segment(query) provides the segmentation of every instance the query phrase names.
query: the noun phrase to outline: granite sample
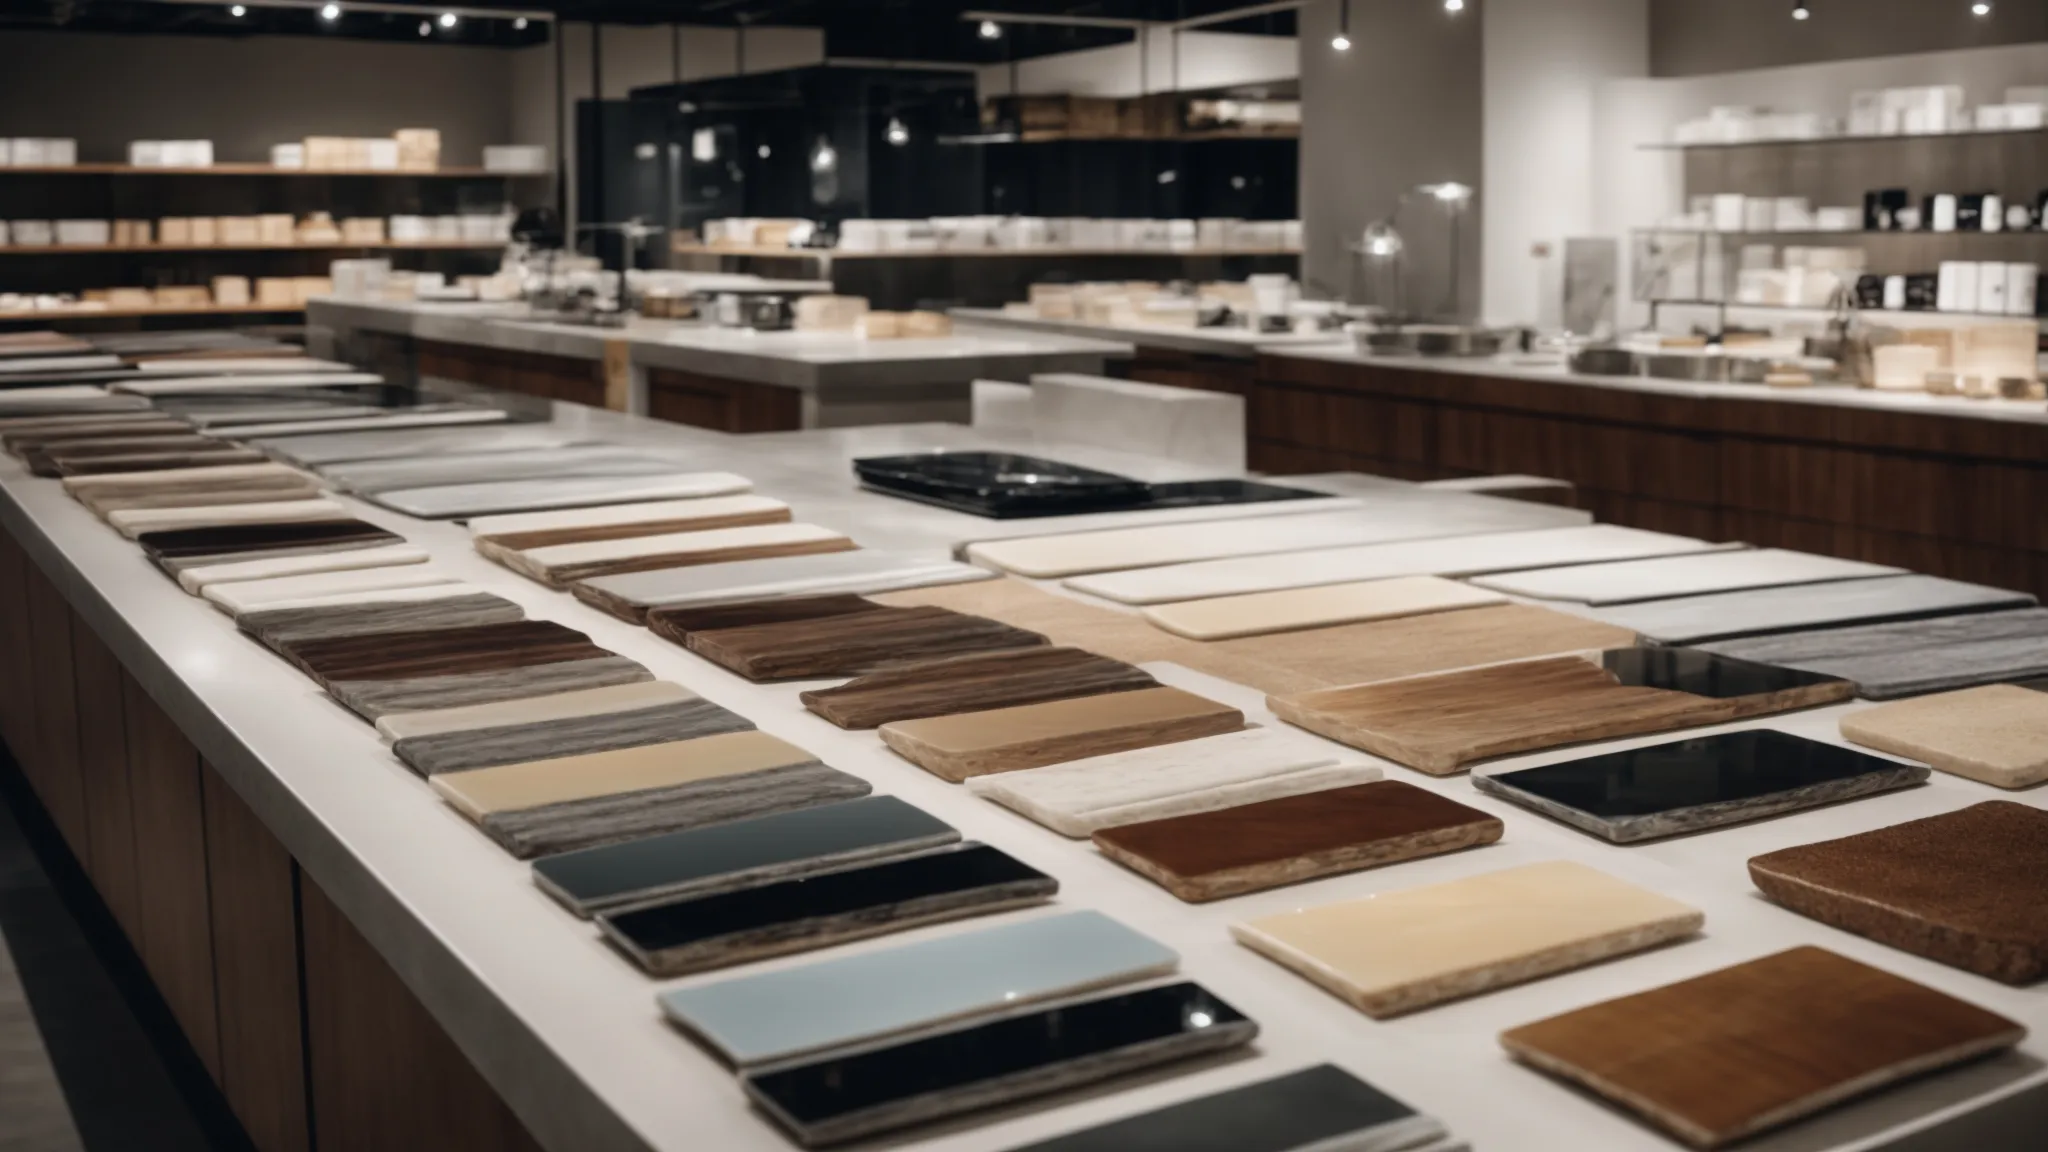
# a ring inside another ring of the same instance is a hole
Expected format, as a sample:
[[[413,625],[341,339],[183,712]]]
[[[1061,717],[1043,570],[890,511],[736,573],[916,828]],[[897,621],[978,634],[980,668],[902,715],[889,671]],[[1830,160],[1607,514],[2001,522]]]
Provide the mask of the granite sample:
[[[560,509],[618,503],[731,495],[751,491],[750,481],[729,473],[673,473],[651,476],[559,478],[447,485],[385,491],[370,497],[373,503],[424,519],[455,519],[516,512]]]
[[[1474,584],[1528,598],[1573,601],[1598,606],[1782,586],[1903,575],[1904,569],[1772,548],[1543,569],[1478,577]]]
[[[631,622],[639,623],[651,608],[712,605],[737,600],[836,593],[864,593],[989,580],[995,574],[973,565],[906,553],[863,549],[858,551],[738,562],[709,566],[603,577],[577,583],[571,590],[580,599]]]
[[[335,463],[320,468],[322,476],[345,490],[366,495],[389,491],[472,483],[580,477],[636,477],[674,472],[674,464],[650,453],[615,446],[592,444],[507,451],[463,451],[411,457]]]
[[[912,854],[961,840],[957,830],[894,796],[871,797],[783,812],[544,858],[532,865],[537,886],[579,916],[663,900],[748,888],[859,863]]]
[[[1767,729],[1749,729],[1602,754],[1515,771],[1473,776],[1476,787],[1618,844],[1688,833],[1773,816],[1923,783],[1931,773],[1924,767],[1875,757],[1850,749]]]
[[[300,490],[261,493],[265,499],[242,503],[211,503],[220,494],[210,492],[191,495],[183,505],[108,510],[103,514],[110,526],[131,540],[143,534],[184,529],[238,525],[318,522],[348,519],[347,510],[337,502]]]
[[[1190,601],[1142,609],[1143,617],[1156,626],[1188,639],[1209,641],[1430,614],[1507,603],[1505,596],[1434,576],[1416,576]]]
[[[678,634],[671,622],[657,614],[649,617],[649,628],[726,669],[755,681],[855,676],[936,658],[1045,645],[1045,637],[998,622],[937,608],[886,608],[790,622],[762,624]]]
[[[1504,834],[1500,819],[1403,781],[1377,781],[1096,830],[1093,841],[1104,855],[1154,881],[1185,902],[1204,902],[1492,843]]]
[[[2027,788],[2048,780],[2048,693],[2017,685],[1996,684],[1881,705],[1844,716],[1840,722],[1841,735],[1855,743],[1890,754],[1920,760],[1941,771],[2006,789]]]
[[[392,741],[495,728],[516,724],[539,723],[613,714],[696,700],[698,695],[681,685],[664,681],[649,681],[489,704],[386,716],[377,723],[379,734]]]
[[[268,553],[287,548],[333,546],[356,543],[388,544],[402,542],[402,537],[366,522],[353,519],[305,523],[237,525],[146,533],[135,538],[147,557],[157,561],[198,557],[217,557],[248,553]]]
[[[1921,575],[1903,575],[1641,602],[1599,609],[1597,618],[1636,631],[1645,638],[1664,644],[1688,644],[1856,624],[1870,624],[2027,607],[2036,604],[2032,595]]]
[[[946,658],[862,676],[838,687],[802,692],[799,697],[805,707],[843,729],[870,729],[885,723],[1156,687],[1156,679],[1136,667],[1074,648],[1035,647]]]
[[[1433,1152],[1449,1134],[1442,1124],[1333,1065],[1323,1064],[1010,1150],[1014,1152],[1393,1152],[1410,1149]]]
[[[585,689],[640,682],[654,678],[646,668],[626,658],[608,654],[603,657],[511,668],[499,671],[393,680],[333,681],[323,685],[335,699],[373,724],[388,713],[421,711],[497,702]]]
[[[758,494],[624,504],[556,512],[528,513],[475,518],[468,524],[478,552],[495,559],[500,552],[687,532],[790,522],[792,517],[788,504]]]
[[[665,902],[601,914],[596,918],[607,939],[650,975],[664,977],[731,966],[774,956],[817,949],[933,923],[1032,905],[1050,900],[1059,888],[1056,880],[989,846],[968,842],[897,859],[868,863],[734,891],[677,898]]]
[[[1876,701],[2048,675],[2048,609],[2036,608],[1717,642],[1703,647],[1713,652],[1839,676],[1856,682],[1860,696]]]
[[[1339,757],[1286,730],[1251,728],[1243,731],[970,779],[968,789],[1068,837],[1085,838],[1100,829],[1157,820],[1376,781],[1383,773],[1372,766],[1339,763]]]
[[[527,620],[518,622],[411,634],[374,634],[301,641],[280,647],[282,654],[315,680],[394,680],[475,673],[609,655],[585,634],[552,621]]]
[[[1174,951],[1098,912],[1084,911],[1034,918],[877,951],[871,951],[664,992],[658,999],[665,1014],[732,1064],[744,1068],[780,1063],[926,1030],[990,1012],[1015,1009],[1126,982],[1172,974],[1179,962]]]
[[[1796,1121],[1853,1098],[2013,1046],[2025,1036],[2025,1027],[1948,995],[1817,947],[1799,947],[1642,993],[1606,1001],[1503,1032],[1500,1042],[1516,1058],[1600,1096],[1695,1148],[1717,1148]]]
[[[878,730],[883,742],[903,757],[942,778],[958,782],[974,776],[1013,771],[1242,730],[1245,723],[1242,712],[1178,689],[1155,688],[885,724]]]
[[[235,618],[238,628],[273,649],[303,641],[385,633],[398,633],[466,628],[525,620],[525,611],[514,602],[466,585],[440,585],[431,587],[453,589],[463,594],[417,601],[402,601],[325,607],[268,609],[242,613]]]
[[[1016,1012],[931,1035],[806,1064],[752,1072],[741,1079],[747,1094],[803,1146],[823,1146],[1078,1087],[1179,1060],[1244,1046],[1257,1035],[1257,1024],[1197,984],[1179,983]]]
[[[660,745],[751,729],[754,725],[744,717],[701,698],[638,709],[565,719],[552,718],[497,727],[405,738],[394,742],[392,753],[422,777],[471,770]],[[677,748],[675,754],[682,757],[688,750]]]
[[[1295,971],[1373,1017],[1383,1019],[1567,971],[1689,937],[1701,929],[1705,917],[1696,909],[1575,862],[1549,861],[1429,886],[1381,893],[1368,898],[1286,912],[1231,926],[1232,935],[1242,944]]]
[[[386,569],[409,565],[424,565],[431,557],[424,549],[407,543],[368,548],[345,548],[284,557],[267,556],[251,559],[232,558],[222,563],[185,568],[177,574],[178,583],[186,592],[197,595],[216,585],[366,569]]]
[[[392,591],[439,586],[460,583],[432,565],[413,564],[403,566],[308,574],[212,585],[201,595],[231,616],[271,609],[283,604],[306,599],[353,592]]]
[[[750,526],[688,531],[669,534],[554,545],[526,550],[497,550],[491,558],[531,579],[558,588],[580,580],[611,575],[790,556],[796,556],[857,550],[858,545],[841,533],[812,524],[772,523]]]
[[[1854,693],[1848,681],[1709,655],[1695,649],[1614,649],[1588,657],[1562,657],[1505,664],[1270,699],[1269,706],[1282,719],[1322,735],[1436,776],[1456,773],[1473,761],[1575,743],[1708,725],[1839,701]]]
[[[309,434],[256,443],[277,458],[312,467],[347,461],[420,457],[452,452],[519,451],[557,448],[586,441],[588,437],[545,422],[481,427],[380,429]]]
[[[1945,964],[2014,985],[2027,985],[2048,977],[2048,812],[2009,801],[1991,801],[1849,837],[1786,849],[1750,859],[1749,872],[1757,887],[1778,903],[1815,920]]]

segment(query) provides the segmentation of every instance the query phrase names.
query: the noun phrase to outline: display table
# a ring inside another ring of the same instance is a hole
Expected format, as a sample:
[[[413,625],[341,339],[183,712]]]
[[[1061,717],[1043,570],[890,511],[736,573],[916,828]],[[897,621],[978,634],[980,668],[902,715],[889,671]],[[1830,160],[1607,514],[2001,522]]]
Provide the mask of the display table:
[[[1158,325],[1111,325],[1013,315],[999,309],[956,308],[949,313],[958,321],[984,327],[1043,332],[1083,338],[1128,341],[1136,347],[1129,371],[1131,378],[1153,383],[1248,395],[1253,387],[1255,360],[1262,349],[1313,348],[1346,345],[1350,338],[1342,333],[1261,334],[1241,328],[1187,328]]]

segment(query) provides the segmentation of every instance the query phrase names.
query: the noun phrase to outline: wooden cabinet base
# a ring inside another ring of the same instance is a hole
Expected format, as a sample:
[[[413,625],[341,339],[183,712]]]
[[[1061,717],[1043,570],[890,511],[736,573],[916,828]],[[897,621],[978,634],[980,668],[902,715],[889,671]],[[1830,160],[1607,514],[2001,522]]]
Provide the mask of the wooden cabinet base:
[[[606,379],[602,361],[494,349],[471,345],[418,340],[415,351],[418,378],[423,381],[434,378],[456,381],[548,399],[568,401],[599,408],[606,407]]]
[[[802,394],[799,390],[705,375],[674,369],[647,369],[647,416],[676,423],[733,433],[794,431],[803,428]]]

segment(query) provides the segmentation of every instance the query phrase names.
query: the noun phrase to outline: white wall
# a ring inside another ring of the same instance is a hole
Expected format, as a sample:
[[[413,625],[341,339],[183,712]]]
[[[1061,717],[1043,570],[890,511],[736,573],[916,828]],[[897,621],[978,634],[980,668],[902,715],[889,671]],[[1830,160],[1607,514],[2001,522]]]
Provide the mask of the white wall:
[[[1190,31],[1177,35],[1165,30],[1148,29],[1143,39],[1147,51],[1141,56],[1138,39],[1119,45],[1035,58],[1018,62],[1015,69],[1015,94],[1068,94],[1108,98],[1130,97],[1152,92],[1191,91],[1243,84],[1271,83],[1295,79],[1299,74],[1299,56],[1292,38]],[[1006,64],[982,67],[976,75],[980,97],[1013,94],[1012,67]]]

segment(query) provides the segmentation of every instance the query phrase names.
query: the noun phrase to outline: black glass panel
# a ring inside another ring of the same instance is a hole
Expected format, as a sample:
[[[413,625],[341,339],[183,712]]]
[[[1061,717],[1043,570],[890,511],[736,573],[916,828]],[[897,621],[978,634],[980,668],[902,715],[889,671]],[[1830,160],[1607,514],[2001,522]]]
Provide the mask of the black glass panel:
[[[855,471],[866,486],[988,518],[1022,518],[1111,511],[1234,504],[1312,498],[1322,493],[1233,479],[1157,484],[1037,457],[995,452],[941,452],[855,460]]]
[[[1603,654],[1603,666],[1625,685],[1677,691],[1710,698],[1724,699],[1772,693],[1839,681],[1838,677],[1746,661],[1686,648],[1634,648],[1610,650]]]
[[[1337,1067],[1325,1064],[1013,1150],[1017,1152],[1292,1152],[1315,1147],[1352,1147],[1336,1141],[1418,1117],[1411,1108]],[[1381,1147],[1360,1141],[1357,1147]]]
[[[1755,729],[1673,742],[1500,774],[1496,781],[1557,804],[1605,818],[1640,816],[1722,802],[1748,800],[1870,773],[1897,771],[1899,764],[1850,749],[1772,730]]]

